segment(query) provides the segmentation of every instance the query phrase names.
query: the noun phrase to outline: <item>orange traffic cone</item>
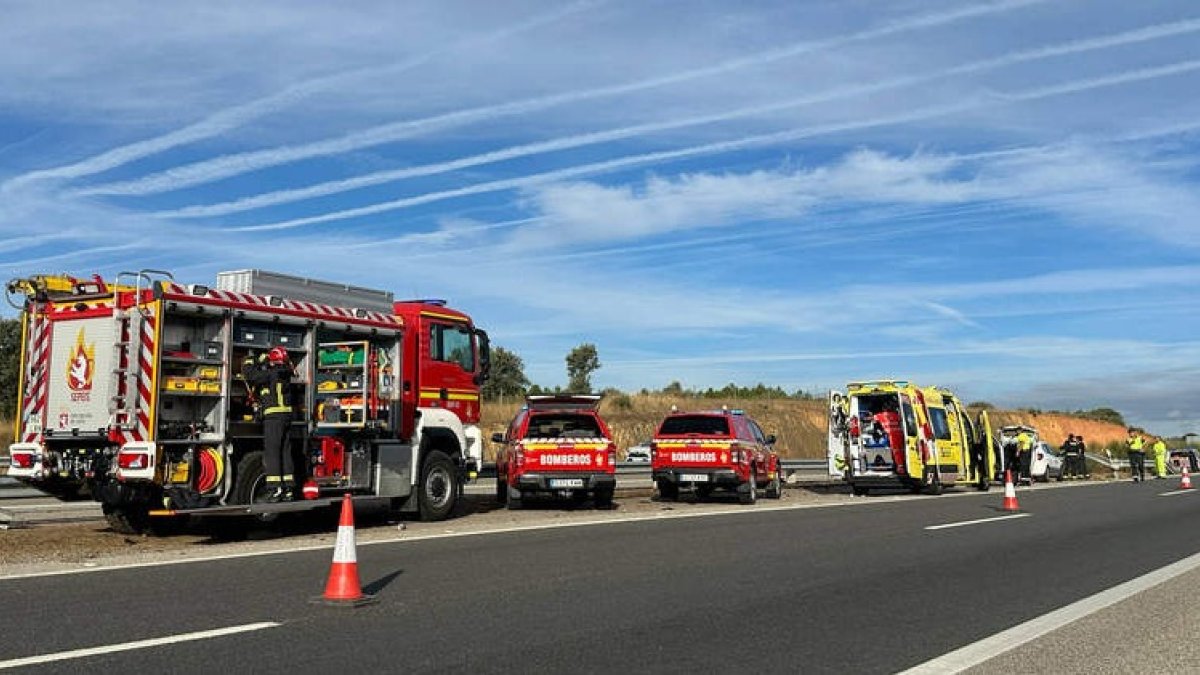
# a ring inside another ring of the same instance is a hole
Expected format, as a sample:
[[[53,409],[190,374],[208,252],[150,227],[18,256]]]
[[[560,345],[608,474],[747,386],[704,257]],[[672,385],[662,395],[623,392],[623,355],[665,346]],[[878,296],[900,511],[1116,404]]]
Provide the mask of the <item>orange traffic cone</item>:
[[[310,600],[315,603],[337,606],[356,607],[379,601],[375,596],[364,594],[361,589],[357,568],[352,499],[347,493],[343,499],[336,542],[331,569],[324,594]]]
[[[1020,511],[1012,479],[1010,470],[1005,470],[1005,480],[1004,495],[1002,507],[1003,511]]]
[[[1190,473],[1186,467],[1183,471],[1181,483],[1179,487],[1181,489],[1192,489],[1192,484],[1190,478]]]

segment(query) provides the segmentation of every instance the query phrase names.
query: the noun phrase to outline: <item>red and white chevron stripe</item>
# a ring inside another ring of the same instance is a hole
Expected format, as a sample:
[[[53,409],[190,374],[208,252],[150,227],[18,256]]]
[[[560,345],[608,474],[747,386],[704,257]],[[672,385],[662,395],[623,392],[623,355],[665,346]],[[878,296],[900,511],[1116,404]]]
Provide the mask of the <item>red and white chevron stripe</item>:
[[[154,378],[155,350],[157,334],[156,330],[158,318],[151,308],[143,314],[144,320],[140,334],[140,347],[138,353],[138,367],[137,394],[138,398],[137,415],[137,421],[132,440],[137,441],[147,440],[150,436],[150,426],[149,413],[151,409]]]
[[[27,361],[24,375],[26,384],[23,401],[22,416],[22,441],[29,443],[41,441],[44,413],[48,393],[47,368],[49,359],[50,337],[49,322],[41,308],[34,306],[29,315],[29,332]],[[31,431],[27,425],[30,420],[37,420],[36,431]]]

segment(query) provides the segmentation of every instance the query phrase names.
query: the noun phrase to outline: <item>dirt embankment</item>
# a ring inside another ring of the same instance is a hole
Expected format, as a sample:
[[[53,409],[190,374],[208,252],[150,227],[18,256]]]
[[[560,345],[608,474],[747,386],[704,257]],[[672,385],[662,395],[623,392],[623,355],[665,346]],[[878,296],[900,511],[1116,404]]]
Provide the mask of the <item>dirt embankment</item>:
[[[655,427],[675,404],[681,410],[719,409],[723,404],[733,409],[742,409],[755,418],[768,434],[776,434],[781,455],[793,458],[816,458],[825,456],[827,432],[827,410],[825,401],[693,399],[654,394],[606,398],[602,403],[601,412],[614,434],[618,447],[622,449],[649,439]],[[1041,414],[998,410],[991,412],[994,427],[1010,424],[1026,424],[1038,428],[1043,439],[1057,448],[1070,432],[1083,435],[1090,448],[1098,450],[1108,443],[1123,441],[1126,429],[1119,425],[1056,414]],[[485,403],[482,424],[486,445],[485,459],[492,459],[495,448],[489,437],[495,432],[503,432],[520,407],[519,403]]]

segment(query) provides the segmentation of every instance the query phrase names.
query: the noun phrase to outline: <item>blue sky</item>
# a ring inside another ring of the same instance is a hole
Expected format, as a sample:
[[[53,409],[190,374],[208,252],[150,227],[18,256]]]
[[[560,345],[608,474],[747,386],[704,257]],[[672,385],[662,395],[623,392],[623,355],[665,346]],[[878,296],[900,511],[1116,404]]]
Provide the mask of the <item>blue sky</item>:
[[[1200,7],[1191,1],[1047,0],[579,1],[342,3],[248,2],[162,3],[113,0],[101,11],[83,3],[32,1],[7,3],[0,39],[0,267],[10,275],[165,267],[183,281],[209,282],[219,270],[257,267],[394,290],[399,297],[447,297],[525,360],[530,378],[544,385],[565,384],[564,355],[579,342],[595,342],[603,364],[593,383],[623,389],[765,383],[816,391],[860,378],[894,376],[954,387],[965,399],[1044,408],[1115,407],[1156,432],[1200,431],[1200,305],[1195,290],[1200,279]]]

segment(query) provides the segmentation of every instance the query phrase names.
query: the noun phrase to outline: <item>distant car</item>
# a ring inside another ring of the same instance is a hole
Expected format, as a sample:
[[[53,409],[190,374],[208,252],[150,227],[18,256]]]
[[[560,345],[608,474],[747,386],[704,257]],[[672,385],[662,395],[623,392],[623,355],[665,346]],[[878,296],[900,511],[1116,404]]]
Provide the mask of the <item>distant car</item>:
[[[1195,449],[1187,448],[1170,450],[1168,457],[1168,466],[1173,473],[1181,474],[1185,469],[1190,473],[1200,472],[1200,454]]]
[[[646,440],[636,445],[630,447],[626,449],[625,458],[625,462],[636,463],[650,463],[651,459],[651,454],[650,441]]]
[[[1061,481],[1063,477],[1064,460],[1045,441],[1038,441],[1034,446],[1030,464],[1030,475],[1035,481],[1048,482],[1053,478]]]

